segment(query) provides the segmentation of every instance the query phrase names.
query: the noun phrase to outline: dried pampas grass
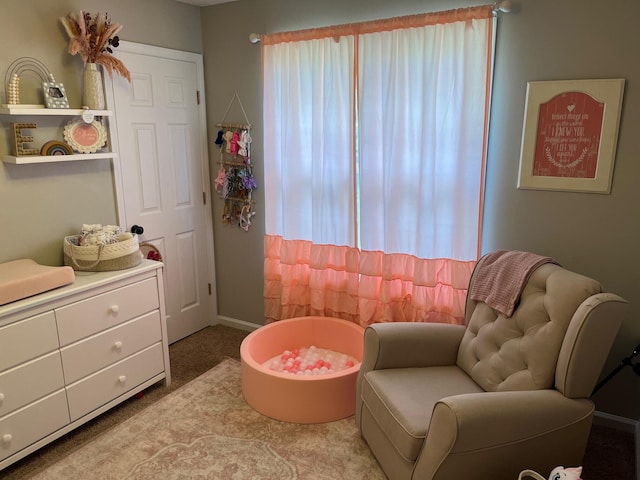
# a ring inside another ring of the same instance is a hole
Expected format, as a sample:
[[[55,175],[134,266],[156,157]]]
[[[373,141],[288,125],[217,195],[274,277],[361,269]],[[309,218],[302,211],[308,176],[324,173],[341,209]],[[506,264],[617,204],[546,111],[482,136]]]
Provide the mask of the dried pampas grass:
[[[130,82],[131,78],[129,70],[125,66],[122,61],[113,56],[113,48],[117,47],[119,43],[118,34],[122,28],[121,24],[113,22],[108,18],[108,14],[98,14],[92,15],[81,10],[78,14],[70,13],[66,16],[59,18],[70,39],[68,51],[71,55],[79,54],[85,63],[96,63],[104,66],[110,76],[115,72],[125,78]]]

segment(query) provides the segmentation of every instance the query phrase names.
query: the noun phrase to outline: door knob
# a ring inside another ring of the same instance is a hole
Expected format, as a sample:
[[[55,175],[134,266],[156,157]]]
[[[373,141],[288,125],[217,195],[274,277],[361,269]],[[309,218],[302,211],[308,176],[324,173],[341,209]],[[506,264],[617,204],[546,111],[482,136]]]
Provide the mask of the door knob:
[[[137,225],[133,225],[131,228],[131,233],[139,235],[142,235],[144,232],[144,228],[141,226]]]

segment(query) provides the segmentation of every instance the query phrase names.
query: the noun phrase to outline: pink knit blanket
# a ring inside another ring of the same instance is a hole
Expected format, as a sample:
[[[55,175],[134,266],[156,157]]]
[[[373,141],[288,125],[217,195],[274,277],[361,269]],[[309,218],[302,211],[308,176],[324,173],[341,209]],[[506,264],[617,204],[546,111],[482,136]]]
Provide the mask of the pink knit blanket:
[[[540,266],[546,263],[559,264],[554,259],[528,252],[499,250],[485,255],[475,274],[475,278],[469,293],[471,299],[483,302],[507,317],[511,316],[523,290],[532,272]]]

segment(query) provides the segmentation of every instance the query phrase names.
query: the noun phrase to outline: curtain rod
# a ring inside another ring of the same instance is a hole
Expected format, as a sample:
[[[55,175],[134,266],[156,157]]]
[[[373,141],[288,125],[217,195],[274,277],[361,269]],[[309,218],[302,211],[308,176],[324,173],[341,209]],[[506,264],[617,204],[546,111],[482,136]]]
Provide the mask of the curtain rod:
[[[503,13],[507,13],[511,12],[512,6],[512,0],[502,0],[497,2],[493,5],[494,11],[497,15],[498,12]],[[249,36],[249,41],[253,44],[260,43],[261,39],[261,35],[256,33],[251,33]]]

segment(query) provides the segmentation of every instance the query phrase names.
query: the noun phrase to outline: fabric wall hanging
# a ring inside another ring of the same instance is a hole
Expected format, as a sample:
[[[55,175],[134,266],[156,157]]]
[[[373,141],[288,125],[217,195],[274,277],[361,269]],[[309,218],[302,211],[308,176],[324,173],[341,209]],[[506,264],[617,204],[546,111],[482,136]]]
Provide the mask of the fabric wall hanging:
[[[252,193],[257,187],[257,183],[253,174],[250,149],[252,139],[250,134],[251,126],[238,94],[234,93],[221,122],[216,125],[220,128],[215,143],[220,149],[219,168],[213,185],[216,191],[224,201],[222,222],[238,226],[247,232],[251,225],[251,218],[255,215],[254,208],[255,202],[252,198]],[[245,123],[229,123],[225,121],[230,108],[236,99],[239,104],[245,119]]]

